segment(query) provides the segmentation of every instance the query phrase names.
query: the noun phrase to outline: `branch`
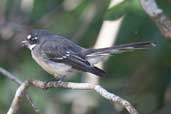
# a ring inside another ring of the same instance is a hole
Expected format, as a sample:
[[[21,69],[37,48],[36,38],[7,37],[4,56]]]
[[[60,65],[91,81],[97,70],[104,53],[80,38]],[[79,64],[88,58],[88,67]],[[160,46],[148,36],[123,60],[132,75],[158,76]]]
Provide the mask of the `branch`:
[[[31,84],[35,87],[41,88],[44,89],[60,87],[74,89],[89,90],[93,90],[100,94],[103,97],[109,100],[110,100],[115,103],[119,103],[121,106],[125,107],[126,110],[131,114],[139,114],[135,108],[126,100],[121,98],[118,96],[114,94],[109,92],[99,85],[92,84],[88,83],[75,83],[71,82],[53,81],[47,83],[42,81],[36,80],[32,80],[34,81],[30,81],[30,85]]]
[[[8,78],[13,81],[17,84],[20,85],[22,84],[22,81],[16,78],[17,77],[6,70],[0,67],[0,73],[1,73]],[[36,114],[40,114],[39,110],[38,109],[34,104],[32,101],[32,98],[27,94],[25,94],[26,97],[28,101],[31,105],[33,109],[36,113]],[[14,100],[17,101],[17,102],[12,103],[16,105],[11,106],[14,108],[11,108],[16,110],[16,111],[12,111],[10,108],[9,112],[11,112],[9,114],[11,113],[12,114],[11,111],[14,112],[16,112],[18,110],[18,103],[20,100]],[[21,91],[18,87],[19,91],[18,89],[19,92],[15,92],[18,93],[22,93],[20,91]],[[13,107],[16,106],[16,108]],[[18,99],[20,99],[19,97]]]
[[[28,83],[24,82],[24,83],[20,85],[20,86],[17,90],[15,96],[11,105],[7,113],[8,114],[17,114],[18,109],[19,109],[21,98],[23,98],[23,96],[25,96],[27,86],[28,88]]]
[[[35,87],[43,89],[54,88],[58,88],[58,87],[74,89],[89,90],[93,90],[95,91],[103,97],[109,100],[110,100],[115,103],[119,103],[121,106],[125,107],[126,110],[131,114],[138,114],[137,110],[126,100],[121,98],[118,96],[114,94],[109,92],[99,85],[92,84],[88,83],[79,83],[67,82],[57,81],[45,82],[37,80],[32,80],[23,82],[22,84],[20,80],[19,80],[13,75],[4,69],[2,68],[0,68],[0,73],[1,73],[10,79],[14,81],[19,84],[20,84],[20,86],[17,90],[15,96],[9,109],[7,113],[8,114],[16,114],[20,106],[20,102],[23,97],[26,96],[26,91],[30,85],[34,86]],[[39,113],[37,109],[34,105],[31,100],[29,100],[31,102],[33,109],[37,112],[35,113]],[[28,99],[28,97],[26,98]]]
[[[146,13],[149,15],[159,28],[161,32],[164,36],[170,40],[171,40],[171,18],[167,17],[163,12],[162,9],[158,8],[157,4],[156,4],[155,0],[140,0],[142,6]]]
[[[0,73],[4,75],[5,76],[19,85],[23,84],[21,83],[23,82],[19,80],[15,77],[17,76],[15,76],[6,70],[0,67]]]
[[[138,114],[138,113],[134,107],[127,101],[114,94],[109,92],[103,88],[99,85],[97,85],[86,83],[77,83],[67,82],[57,81],[45,82],[37,80],[29,80],[31,81],[27,81],[22,84],[18,89],[16,93],[11,106],[7,114],[15,114],[15,112],[19,105],[19,101],[26,91],[26,90],[29,86],[30,85],[34,86],[35,87],[43,89],[54,88],[60,87],[73,89],[90,90],[94,90],[98,93],[103,97],[107,99],[112,101],[112,102],[121,104],[124,108],[125,107],[130,114]],[[17,105],[16,107],[14,106]]]

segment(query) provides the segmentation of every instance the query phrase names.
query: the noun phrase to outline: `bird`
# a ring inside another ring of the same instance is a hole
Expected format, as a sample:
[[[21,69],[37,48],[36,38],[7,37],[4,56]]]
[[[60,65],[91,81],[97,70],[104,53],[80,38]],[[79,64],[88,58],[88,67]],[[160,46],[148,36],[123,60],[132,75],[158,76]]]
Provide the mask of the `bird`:
[[[21,41],[23,45],[30,49],[32,57],[36,62],[38,64],[47,72],[52,75],[55,79],[62,79],[66,76],[73,75],[73,73],[79,71],[91,73],[97,76],[102,77],[106,76],[106,72],[102,69],[101,69],[94,65],[96,64],[103,61],[104,61],[106,57],[120,53],[142,49],[148,49],[148,48],[156,46],[156,43],[151,41],[139,42],[124,44],[122,44],[110,47],[96,49],[92,48],[85,48],[78,45],[72,41],[67,38],[63,36],[52,33],[47,30],[41,29],[34,29],[29,33],[24,41]]]

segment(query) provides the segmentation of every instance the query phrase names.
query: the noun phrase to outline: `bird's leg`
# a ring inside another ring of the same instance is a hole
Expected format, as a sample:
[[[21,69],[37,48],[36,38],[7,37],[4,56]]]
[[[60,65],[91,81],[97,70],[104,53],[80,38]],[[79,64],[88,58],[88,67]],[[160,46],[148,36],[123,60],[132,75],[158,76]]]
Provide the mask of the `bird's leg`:
[[[63,82],[66,76],[67,75],[65,75],[61,76],[59,79],[58,77],[58,82]]]
[[[45,86],[46,85],[50,82],[56,82],[60,83],[63,82],[66,76],[62,76],[59,78],[54,78],[45,82]],[[45,87],[44,89],[46,89]]]
[[[56,81],[54,82],[63,82],[66,76],[65,75],[58,78],[56,77],[50,80],[46,81],[46,83],[52,82]]]

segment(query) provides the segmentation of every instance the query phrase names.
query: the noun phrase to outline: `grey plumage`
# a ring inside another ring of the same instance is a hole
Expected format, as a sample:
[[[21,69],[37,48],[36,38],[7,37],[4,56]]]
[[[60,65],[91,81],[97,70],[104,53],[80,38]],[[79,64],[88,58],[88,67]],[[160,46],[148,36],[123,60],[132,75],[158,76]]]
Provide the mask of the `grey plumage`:
[[[151,42],[142,42],[127,44],[120,45],[107,48],[95,49],[86,49],[65,38],[65,37],[53,34],[45,30],[34,30],[30,34],[25,42],[25,43],[30,49],[32,53],[32,55],[35,61],[45,70],[56,77],[67,75],[73,71],[77,70],[87,72],[89,72],[98,76],[105,76],[105,72],[101,69],[100,69],[93,65],[99,62],[102,61],[103,58],[111,54],[114,54],[122,52],[135,50],[138,49],[146,49],[155,45],[155,43]]]

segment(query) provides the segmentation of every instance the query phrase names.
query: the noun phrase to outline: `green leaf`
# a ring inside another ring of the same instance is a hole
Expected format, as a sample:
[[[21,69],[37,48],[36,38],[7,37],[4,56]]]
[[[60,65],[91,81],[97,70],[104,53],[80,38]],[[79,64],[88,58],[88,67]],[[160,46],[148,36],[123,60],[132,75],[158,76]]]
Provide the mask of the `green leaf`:
[[[127,0],[125,1],[124,1],[117,5],[112,7],[113,8],[108,9],[106,14],[105,17],[106,20],[115,20],[126,14],[126,12],[130,10],[129,8],[130,6],[130,2],[131,1]]]

